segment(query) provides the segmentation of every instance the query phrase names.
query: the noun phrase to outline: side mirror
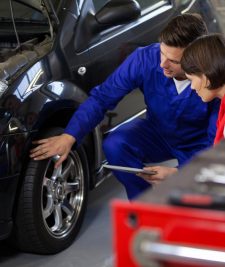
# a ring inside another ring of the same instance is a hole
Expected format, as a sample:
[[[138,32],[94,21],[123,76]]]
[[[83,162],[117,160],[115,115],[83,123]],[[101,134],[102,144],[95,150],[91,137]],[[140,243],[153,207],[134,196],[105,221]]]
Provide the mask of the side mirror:
[[[108,1],[95,15],[90,5],[85,7],[85,14],[78,24],[76,31],[76,36],[80,36],[75,41],[75,51],[80,52],[84,50],[95,40],[99,37],[98,33],[112,27],[123,24],[128,23],[136,19],[140,16],[141,12],[141,8],[136,0],[112,0]]]
[[[141,13],[141,9],[138,3],[134,0],[113,0],[108,2],[97,12],[95,16],[96,20],[99,24],[100,25],[104,25],[108,26],[108,27],[122,24],[127,23],[139,17]]]

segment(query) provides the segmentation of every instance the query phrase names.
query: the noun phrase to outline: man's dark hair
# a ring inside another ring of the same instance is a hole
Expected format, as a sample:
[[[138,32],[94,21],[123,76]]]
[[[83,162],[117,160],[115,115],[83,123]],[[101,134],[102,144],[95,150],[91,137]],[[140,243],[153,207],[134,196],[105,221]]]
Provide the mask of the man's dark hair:
[[[200,15],[195,13],[194,14],[190,14],[186,13],[188,14],[183,14],[176,17],[171,20],[161,33],[159,39],[159,41],[165,43],[166,45],[175,47],[184,48],[193,41],[200,36],[205,35],[208,33],[207,27],[205,23]]]
[[[203,74],[209,79],[210,84],[207,88],[211,90],[217,89],[225,84],[225,37],[221,34],[215,33],[209,35],[203,36],[198,38],[185,49],[182,58],[181,62],[181,66],[185,72],[185,73],[200,76]]]

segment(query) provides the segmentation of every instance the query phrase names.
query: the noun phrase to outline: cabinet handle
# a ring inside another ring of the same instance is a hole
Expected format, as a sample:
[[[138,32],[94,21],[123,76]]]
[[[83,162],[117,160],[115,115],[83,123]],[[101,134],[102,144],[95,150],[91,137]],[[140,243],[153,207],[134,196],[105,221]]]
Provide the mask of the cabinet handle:
[[[165,266],[160,264],[160,262],[187,263],[192,264],[196,264],[202,266],[225,266],[225,251],[215,250],[202,247],[198,247],[184,246],[181,244],[177,245],[171,244],[168,242],[159,242],[159,231],[141,230],[135,235],[132,244],[132,250],[134,257],[137,261],[142,267],[156,267]]]

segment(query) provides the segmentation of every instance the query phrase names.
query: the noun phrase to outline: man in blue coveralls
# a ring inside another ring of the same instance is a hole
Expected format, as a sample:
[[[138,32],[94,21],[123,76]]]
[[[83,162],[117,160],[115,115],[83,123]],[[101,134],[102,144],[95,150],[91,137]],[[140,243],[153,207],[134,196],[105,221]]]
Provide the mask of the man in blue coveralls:
[[[180,166],[190,159],[194,154],[212,144],[215,134],[219,102],[215,101],[208,103],[203,103],[195,91],[190,89],[190,83],[186,78],[180,64],[181,57],[186,46],[198,37],[207,33],[206,26],[201,17],[195,14],[184,14],[172,19],[160,35],[160,42],[136,49],[122,64],[117,70],[108,77],[106,81],[92,90],[89,97],[78,109],[74,114],[62,135],[36,141],[37,147],[31,150],[31,157],[37,160],[43,159],[57,154],[61,156],[56,164],[57,168],[67,156],[72,146],[76,142],[80,143],[82,138],[96,126],[103,119],[105,112],[109,109],[113,109],[124,96],[136,88],[140,88],[143,93],[147,109],[146,119],[139,118],[124,124],[108,135],[103,144],[104,151],[109,164],[142,168],[144,162],[159,162],[174,158],[178,160]],[[133,174],[116,171],[113,173],[125,187],[129,199],[133,198],[146,189],[150,187],[152,183],[156,183],[171,174],[176,172],[177,168],[155,166],[148,168],[159,172],[155,175],[139,177]]]

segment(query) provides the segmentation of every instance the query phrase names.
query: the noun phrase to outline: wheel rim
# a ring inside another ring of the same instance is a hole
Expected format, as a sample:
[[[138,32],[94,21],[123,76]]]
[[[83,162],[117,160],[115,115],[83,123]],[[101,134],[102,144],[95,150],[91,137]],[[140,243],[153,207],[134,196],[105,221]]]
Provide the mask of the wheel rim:
[[[48,232],[56,238],[61,238],[67,236],[74,227],[78,219],[81,212],[82,206],[84,199],[84,174],[81,160],[77,152],[71,152],[66,160],[56,169],[54,169],[54,165],[57,158],[51,158],[48,163],[46,169],[42,185],[42,196],[41,200],[42,208],[42,215],[46,229],[48,230]]]

